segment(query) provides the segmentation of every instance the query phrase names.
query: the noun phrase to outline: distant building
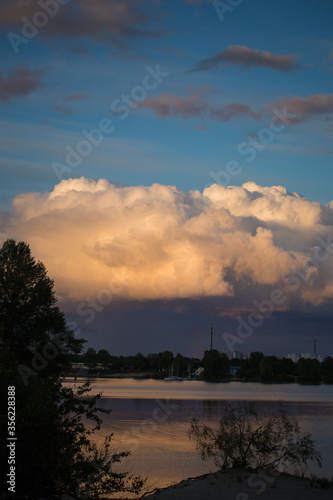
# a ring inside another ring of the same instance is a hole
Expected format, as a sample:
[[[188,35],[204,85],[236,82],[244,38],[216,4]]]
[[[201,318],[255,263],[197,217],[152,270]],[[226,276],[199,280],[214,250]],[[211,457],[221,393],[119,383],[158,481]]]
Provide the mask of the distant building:
[[[290,353],[285,356],[287,359],[291,359],[295,364],[300,358],[309,359],[316,359],[321,363],[325,360],[325,356],[317,354],[304,353],[298,354],[300,353]]]
[[[88,369],[88,368],[85,364],[81,362],[76,362],[78,363],[72,363],[72,368],[75,369]]]
[[[297,353],[291,353],[284,356],[288,359],[291,359],[294,363],[298,363],[296,362],[300,359],[301,355]]]
[[[244,359],[245,359],[249,356],[239,351],[229,351],[223,350],[222,349],[221,354],[225,354],[228,358],[229,360],[236,359],[236,358],[241,360]]]
[[[238,375],[240,371],[240,367],[238,366],[230,366],[229,374],[233,376],[237,376]]]

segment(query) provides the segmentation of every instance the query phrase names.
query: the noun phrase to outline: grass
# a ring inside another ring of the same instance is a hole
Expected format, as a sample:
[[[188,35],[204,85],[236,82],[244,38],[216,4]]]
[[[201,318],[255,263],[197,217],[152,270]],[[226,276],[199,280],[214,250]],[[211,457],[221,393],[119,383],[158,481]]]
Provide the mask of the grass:
[[[333,486],[333,480],[332,478],[330,479],[323,477],[319,477],[315,475],[312,475],[310,478],[310,487],[324,488],[329,488]]]

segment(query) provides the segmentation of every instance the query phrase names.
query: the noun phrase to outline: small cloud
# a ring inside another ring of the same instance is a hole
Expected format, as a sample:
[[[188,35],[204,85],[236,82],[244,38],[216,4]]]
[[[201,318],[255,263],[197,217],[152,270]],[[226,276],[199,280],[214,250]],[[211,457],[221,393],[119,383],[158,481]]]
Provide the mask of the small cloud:
[[[329,120],[332,118],[333,108],[333,94],[321,94],[310,95],[304,98],[299,96],[295,96],[288,98],[281,98],[274,102],[273,102],[266,106],[266,110],[269,110],[275,107],[283,108],[287,114],[287,117],[291,123],[298,123],[308,121],[308,120],[322,116],[324,119]]]
[[[205,114],[209,106],[205,99],[205,94],[208,92],[207,87],[202,88],[191,88],[189,95],[182,97],[174,96],[169,93],[160,94],[153,98],[144,100],[139,106],[152,109],[155,114],[160,118],[164,118],[168,116],[179,116],[184,119],[201,116]]]
[[[73,55],[80,56],[88,56],[90,55],[90,51],[81,45],[77,45],[65,44],[63,47],[66,51]]]
[[[196,128],[201,131],[206,131],[207,129],[207,127],[202,125],[201,125]]]
[[[55,104],[50,108],[54,110],[55,111],[57,111],[63,114],[69,115],[73,114],[74,110],[74,109],[63,105],[62,102],[73,102],[80,101],[86,99],[90,99],[93,97],[89,94],[86,94],[86,95],[80,92],[70,95],[64,95],[60,98],[56,98],[54,101]]]
[[[179,58],[179,57],[183,57],[184,54],[183,51],[175,47],[169,46],[169,45],[160,50],[163,52],[167,55],[172,56]]]
[[[72,94],[74,95],[63,96],[63,100],[73,102],[73,101],[77,101],[85,99],[91,99],[92,96],[89,94],[87,94],[85,95],[79,92],[80,93]]]
[[[201,88],[189,88],[189,95],[181,97],[174,96],[169,93],[160,94],[151,99],[147,99],[140,104],[141,107],[148,108],[152,110],[159,118],[174,117],[179,117],[183,119],[207,117],[219,122],[226,122],[236,118],[248,118],[257,119],[261,116],[261,112],[253,110],[249,105],[238,103],[232,103],[227,105],[217,106],[206,101],[206,95],[217,94],[209,87],[203,87]]]
[[[275,55],[267,51],[260,52],[259,50],[249,48],[245,46],[238,46],[234,45],[229,47],[210,58],[202,59],[204,60],[198,62],[190,72],[204,71],[223,67],[224,64],[235,65],[240,65],[247,68],[254,67],[266,67],[278,71],[287,72],[302,68],[295,60],[298,56],[297,54],[285,55]]]
[[[45,85],[41,80],[41,78],[46,69],[38,70],[30,70],[27,64],[22,64],[8,70],[7,75],[2,71],[0,69],[0,100],[4,102],[27,95],[39,88],[43,87]]]
[[[69,108],[59,105],[55,105],[50,108],[61,113],[65,115],[69,115],[73,114],[74,109]]]
[[[252,110],[251,106],[238,103],[231,103],[231,104],[223,106],[219,108],[214,108],[210,110],[210,117],[217,121],[226,122],[236,118],[246,118],[259,119],[261,116],[261,112]]]

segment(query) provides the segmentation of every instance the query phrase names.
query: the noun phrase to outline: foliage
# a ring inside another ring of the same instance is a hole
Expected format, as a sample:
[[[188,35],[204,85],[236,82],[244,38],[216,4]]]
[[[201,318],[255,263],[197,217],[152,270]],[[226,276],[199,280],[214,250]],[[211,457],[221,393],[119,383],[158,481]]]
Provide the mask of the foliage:
[[[321,366],[321,371],[323,375],[324,383],[333,384],[333,358],[331,357],[326,357],[324,361]]]
[[[89,382],[74,389],[64,386],[62,377],[70,369],[71,357],[80,354],[84,340],[75,338],[73,332],[67,327],[63,313],[57,307],[53,281],[48,277],[44,265],[32,258],[29,246],[22,242],[18,243],[8,239],[0,250],[0,387],[1,391],[0,414],[0,427],[7,435],[7,388],[15,385],[16,407],[16,427],[15,434],[18,443],[16,457],[16,491],[11,497],[26,495],[32,497],[49,496],[65,493],[76,496],[82,488],[92,481],[94,485],[93,492],[104,494],[124,489],[136,493],[144,480],[130,477],[127,472],[118,473],[113,470],[113,464],[119,462],[127,453],[112,454],[110,450],[111,435],[107,437],[101,454],[91,441],[91,435],[100,428],[102,420],[100,414],[110,412],[98,406],[99,394],[91,396]],[[6,484],[8,469],[7,456],[8,449],[4,445],[0,449],[1,484]],[[96,463],[101,472],[96,477]]]
[[[231,468],[248,467],[256,469],[270,468],[274,469],[280,466],[306,464],[308,460],[315,460],[321,467],[321,456],[315,447],[310,433],[302,433],[296,418],[287,415],[281,404],[273,414],[267,417],[259,417],[256,407],[253,403],[243,402],[235,406],[228,404],[220,421],[218,429],[214,429],[193,418],[188,436],[196,441],[196,448],[199,452],[203,460],[213,459],[216,465],[222,468]]]
[[[241,367],[240,376],[245,378],[247,380],[255,380],[259,381],[261,378],[260,363],[264,356],[262,352],[252,352],[248,359],[241,360]]]
[[[217,379],[221,379],[227,375],[229,370],[229,361],[226,355],[221,353],[215,349],[211,350],[206,350],[204,354],[203,362],[204,370],[205,368],[204,375],[205,380],[209,381],[213,381]]]
[[[261,381],[282,381],[286,382],[290,381],[294,381],[292,374],[295,370],[295,365],[292,360],[283,358],[279,359],[275,356],[264,356],[260,361],[259,366],[261,378]]]
[[[297,363],[297,367],[299,374],[299,382],[304,383],[319,383],[321,379],[320,372],[320,365],[318,359],[310,359],[300,358]]]
[[[85,364],[89,367],[93,367],[97,364],[98,360],[97,353],[95,349],[90,347],[91,348],[88,348],[83,357],[83,360]]]
[[[58,351],[56,358],[49,357],[47,365],[43,370],[43,376],[57,376],[70,366],[69,353],[79,353],[85,340],[75,338],[73,332],[67,328],[64,315],[55,304],[57,300],[53,290],[54,282],[47,276],[45,266],[40,262],[36,262],[31,255],[29,246],[22,242],[16,244],[15,240],[7,240],[0,250],[0,323],[3,327],[0,331],[0,345],[2,357],[2,366],[6,361],[8,370],[12,364],[17,366],[26,364],[30,367],[36,352],[41,355],[43,348],[50,344]]]

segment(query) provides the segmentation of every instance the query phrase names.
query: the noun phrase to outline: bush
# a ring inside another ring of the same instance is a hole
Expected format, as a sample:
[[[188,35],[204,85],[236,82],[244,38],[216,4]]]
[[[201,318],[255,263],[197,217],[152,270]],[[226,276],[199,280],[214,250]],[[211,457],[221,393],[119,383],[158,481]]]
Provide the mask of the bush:
[[[288,416],[281,405],[273,414],[267,417],[259,418],[256,407],[253,403],[243,402],[235,406],[228,404],[220,421],[218,429],[214,429],[204,424],[200,424],[197,419],[193,419],[188,436],[196,441],[196,448],[199,452],[203,460],[213,459],[216,465],[223,469],[246,467],[257,469],[262,469],[266,468],[275,469],[279,466],[288,465],[297,465],[306,464],[308,460],[315,460],[321,467],[321,455],[315,448],[311,434],[301,432],[298,422],[294,417]]]

